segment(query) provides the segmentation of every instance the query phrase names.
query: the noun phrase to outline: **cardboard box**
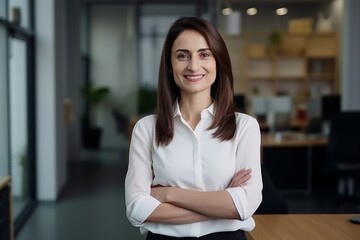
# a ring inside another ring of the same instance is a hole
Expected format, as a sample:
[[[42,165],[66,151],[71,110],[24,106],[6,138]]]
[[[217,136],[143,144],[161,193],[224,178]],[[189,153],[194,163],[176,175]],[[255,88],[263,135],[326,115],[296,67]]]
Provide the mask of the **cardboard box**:
[[[298,19],[293,19],[289,20],[288,25],[288,29],[289,33],[295,33],[308,34],[312,32],[312,28],[313,20],[310,18],[302,18]]]

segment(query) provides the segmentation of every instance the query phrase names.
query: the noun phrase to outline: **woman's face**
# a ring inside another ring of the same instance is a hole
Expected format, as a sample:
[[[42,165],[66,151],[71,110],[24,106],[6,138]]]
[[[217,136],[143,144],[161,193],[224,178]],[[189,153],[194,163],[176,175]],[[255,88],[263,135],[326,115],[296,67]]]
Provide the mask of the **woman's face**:
[[[179,87],[182,94],[208,93],[210,97],[211,86],[214,82],[216,77],[216,61],[204,37],[199,33],[193,30],[184,30],[178,37],[173,44],[171,52],[171,56],[172,72],[176,83]]]

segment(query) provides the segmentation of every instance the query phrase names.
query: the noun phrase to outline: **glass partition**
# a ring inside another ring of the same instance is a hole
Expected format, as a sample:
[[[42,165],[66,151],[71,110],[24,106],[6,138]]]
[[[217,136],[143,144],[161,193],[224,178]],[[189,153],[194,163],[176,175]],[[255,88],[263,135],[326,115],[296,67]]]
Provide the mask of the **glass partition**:
[[[28,191],[29,181],[27,181],[28,175],[28,127],[28,123],[27,88],[28,90],[27,81],[27,46],[25,41],[11,38],[9,42],[9,52],[10,56],[9,63],[9,99],[10,113],[9,117],[10,127],[10,153],[11,165],[12,187],[12,191],[14,203],[13,207],[14,213],[15,219],[29,200],[29,193]]]
[[[4,25],[0,23],[0,113],[7,113],[7,41],[6,30]],[[8,140],[7,136],[8,128],[8,119],[7,114],[0,114],[0,177],[5,175],[9,175],[8,151]],[[1,0],[0,5],[3,4]],[[0,7],[1,10],[1,5]]]
[[[2,18],[6,19],[6,1],[2,0],[0,2],[0,18]]]

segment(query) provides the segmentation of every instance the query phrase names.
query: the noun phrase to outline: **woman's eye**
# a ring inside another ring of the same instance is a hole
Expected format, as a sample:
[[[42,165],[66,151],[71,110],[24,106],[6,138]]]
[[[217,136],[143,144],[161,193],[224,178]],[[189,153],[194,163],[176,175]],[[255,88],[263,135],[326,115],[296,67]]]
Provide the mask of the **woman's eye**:
[[[187,59],[190,57],[188,55],[184,53],[179,53],[181,54],[178,54],[177,58],[180,59]]]
[[[211,54],[207,52],[203,52],[201,55],[202,58],[206,58],[211,56]]]

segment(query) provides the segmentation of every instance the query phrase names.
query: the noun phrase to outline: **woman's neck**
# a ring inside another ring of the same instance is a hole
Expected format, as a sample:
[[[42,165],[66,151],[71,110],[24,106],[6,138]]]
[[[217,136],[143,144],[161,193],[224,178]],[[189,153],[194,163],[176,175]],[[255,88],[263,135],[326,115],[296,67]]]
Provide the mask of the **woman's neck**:
[[[194,97],[196,96],[191,97],[187,97],[181,96],[179,104],[180,110],[182,115],[186,122],[190,125],[193,130],[199,122],[201,118],[201,111],[209,107],[212,103],[213,102],[211,97],[210,95],[207,97],[203,97],[205,96],[199,97]]]

